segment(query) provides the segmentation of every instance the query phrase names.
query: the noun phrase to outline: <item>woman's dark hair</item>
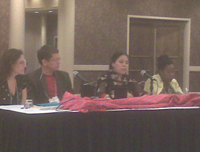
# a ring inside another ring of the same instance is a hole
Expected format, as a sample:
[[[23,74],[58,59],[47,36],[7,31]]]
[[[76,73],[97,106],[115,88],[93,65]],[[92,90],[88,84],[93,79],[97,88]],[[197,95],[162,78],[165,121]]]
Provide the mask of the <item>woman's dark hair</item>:
[[[45,45],[43,46],[38,50],[37,55],[38,60],[41,65],[42,65],[42,60],[45,59],[48,61],[52,56],[52,54],[56,54],[59,53],[58,49],[49,45]]]
[[[123,55],[127,56],[129,59],[129,57],[126,53],[122,52],[116,52],[112,55],[111,60],[109,66],[109,70],[112,70],[113,69],[112,64],[113,63],[115,63],[118,58]]]
[[[157,62],[157,69],[160,70],[164,70],[167,65],[169,65],[173,64],[172,60],[167,56],[169,55],[162,55],[158,57]]]
[[[12,67],[21,56],[22,54],[23,56],[23,54],[22,50],[14,49],[10,49],[6,51],[5,51],[1,57],[0,62],[0,75],[1,79],[5,79],[10,76],[12,71]]]

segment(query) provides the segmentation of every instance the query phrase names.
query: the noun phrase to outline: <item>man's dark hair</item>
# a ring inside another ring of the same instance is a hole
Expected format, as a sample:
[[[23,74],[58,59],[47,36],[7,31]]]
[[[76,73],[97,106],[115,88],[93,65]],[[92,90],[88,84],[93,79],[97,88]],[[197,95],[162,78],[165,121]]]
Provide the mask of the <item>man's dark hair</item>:
[[[158,57],[157,62],[157,66],[158,70],[164,70],[167,65],[169,65],[173,64],[172,60],[167,56],[169,55],[162,55]]]
[[[41,65],[42,65],[42,60],[45,59],[48,61],[49,61],[49,60],[52,56],[52,54],[56,54],[59,53],[58,49],[49,45],[45,45],[43,46],[38,50],[37,55],[38,60]]]

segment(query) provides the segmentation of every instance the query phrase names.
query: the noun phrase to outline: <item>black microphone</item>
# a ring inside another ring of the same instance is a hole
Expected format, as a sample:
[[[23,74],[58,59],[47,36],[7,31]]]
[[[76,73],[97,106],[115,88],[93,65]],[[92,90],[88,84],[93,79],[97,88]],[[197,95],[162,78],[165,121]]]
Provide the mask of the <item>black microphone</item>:
[[[75,77],[76,77],[87,83],[89,82],[83,77],[81,75],[78,71],[73,71],[74,78]]]
[[[150,75],[144,70],[142,70],[141,73],[142,76],[145,76],[151,79],[151,80],[155,80],[155,78],[154,78]]]

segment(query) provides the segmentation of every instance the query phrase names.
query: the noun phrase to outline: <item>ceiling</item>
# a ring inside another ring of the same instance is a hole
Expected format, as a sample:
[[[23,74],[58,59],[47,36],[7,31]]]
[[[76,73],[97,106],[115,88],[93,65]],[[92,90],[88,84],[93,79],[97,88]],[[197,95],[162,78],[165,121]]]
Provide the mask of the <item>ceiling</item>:
[[[25,9],[26,13],[37,14],[57,14],[58,10],[57,12],[58,6],[58,0],[25,0]]]

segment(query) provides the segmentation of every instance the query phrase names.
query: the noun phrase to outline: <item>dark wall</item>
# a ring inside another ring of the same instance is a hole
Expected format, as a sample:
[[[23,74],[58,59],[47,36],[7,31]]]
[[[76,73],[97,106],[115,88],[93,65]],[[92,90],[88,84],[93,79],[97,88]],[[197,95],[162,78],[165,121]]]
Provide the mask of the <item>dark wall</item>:
[[[127,43],[127,15],[155,16],[163,17],[182,18],[191,18],[191,41],[190,62],[190,66],[200,66],[200,58],[199,54],[200,46],[199,39],[200,41],[200,1],[198,0],[87,0],[81,1],[77,0],[76,2],[75,27],[75,64],[88,64],[103,65],[108,64],[111,56],[115,51],[126,51]],[[200,72],[190,72],[190,83],[189,90],[193,92],[200,92],[200,88],[196,82],[199,77]],[[90,77],[94,79],[92,75]]]
[[[136,15],[153,16],[166,17],[187,18],[191,18],[191,59],[190,66],[199,66],[200,64],[199,50],[200,50],[199,40],[200,30],[200,20],[199,22],[200,14],[200,1],[198,0],[157,0],[85,0],[83,1],[76,1],[76,12],[75,19],[76,17],[75,34],[75,64],[108,64],[109,58],[114,51],[118,50],[122,51],[126,51],[127,35],[127,15]]]
[[[89,64],[104,65],[109,63],[110,56],[117,50],[122,51],[126,51],[127,35],[127,15],[134,15],[155,16],[166,17],[187,18],[191,18],[191,47],[190,66],[200,66],[200,58],[199,54],[200,46],[199,40],[200,30],[200,20],[199,22],[200,14],[200,1],[198,0],[140,0],[77,0],[75,5],[75,57],[74,64]],[[7,49],[9,44],[9,25],[10,5],[10,1],[6,0],[0,0],[0,38],[0,52],[1,52]],[[195,79],[190,79],[190,84],[195,84]],[[194,78],[197,72],[189,74],[193,78]],[[52,40],[48,40],[49,43],[52,43]],[[197,91],[195,88],[193,91]]]
[[[50,14],[46,16],[47,30],[47,44],[53,46],[54,46],[55,42],[54,41],[55,36],[57,36],[57,27],[58,19],[57,14]]]
[[[0,3],[0,54],[4,51],[8,49],[9,41],[9,21],[10,21],[9,19],[10,15],[9,17],[10,13],[10,1],[8,0],[1,0]]]

